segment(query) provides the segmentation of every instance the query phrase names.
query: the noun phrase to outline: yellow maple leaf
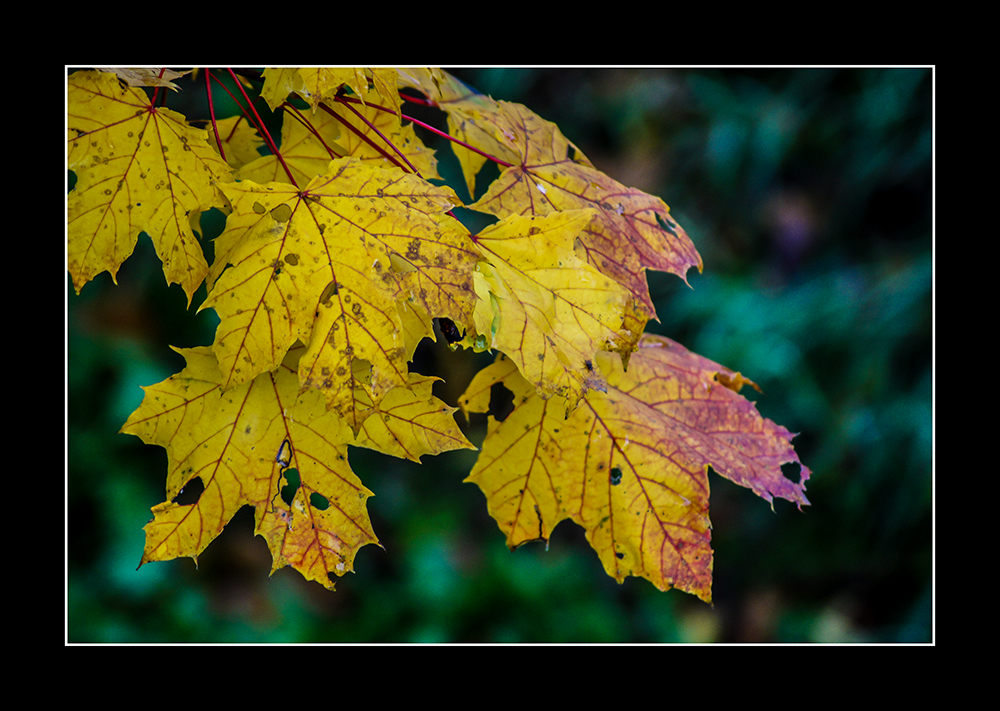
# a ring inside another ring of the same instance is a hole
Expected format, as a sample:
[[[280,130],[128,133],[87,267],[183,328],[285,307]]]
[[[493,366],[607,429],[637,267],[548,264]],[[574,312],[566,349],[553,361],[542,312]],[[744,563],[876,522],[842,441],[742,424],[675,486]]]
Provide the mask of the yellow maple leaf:
[[[594,217],[594,210],[571,210],[540,216],[511,216],[482,230],[473,240],[488,262],[478,265],[491,299],[488,303],[480,293],[479,309],[474,320],[476,329],[491,345],[509,356],[544,398],[556,395],[565,397],[568,410],[574,408],[587,389],[605,390],[604,378],[595,364],[598,351],[616,349],[619,341],[627,339],[620,332],[629,295],[625,288],[576,256],[573,242]],[[466,335],[466,345],[474,345],[472,333]],[[496,324],[488,312],[495,312]]]
[[[218,363],[211,348],[175,349],[188,361],[184,371],[146,389],[142,405],[131,415],[121,431],[138,436],[146,443],[163,446],[168,452],[167,500],[151,509],[155,517],[146,525],[146,544],[140,564],[183,557],[197,558],[243,505],[255,506],[256,533],[264,537],[273,556],[272,573],[287,565],[332,590],[334,578],[352,570],[356,552],[366,544],[378,544],[366,509],[370,493],[350,468],[347,457],[347,443],[417,460],[423,455],[461,448],[473,448],[457,427],[450,408],[430,393],[432,379],[412,374],[409,386],[389,392],[376,416],[357,437],[334,412],[328,412],[320,392],[298,392],[297,363],[305,347],[293,347],[280,368],[224,392]],[[177,496],[197,478],[204,489],[195,503],[180,503]],[[282,495],[288,469],[297,470],[299,483],[289,502]]]
[[[147,387],[142,405],[131,415],[121,431],[138,436],[145,442],[165,447],[168,454],[167,500],[153,508],[154,518],[146,525],[146,546],[140,564],[186,556],[196,559],[243,505],[255,506],[256,533],[265,537],[273,557],[273,571],[290,564],[305,576],[333,590],[331,575],[339,576],[353,569],[354,555],[361,546],[378,542],[370,523],[365,502],[371,494],[348,466],[346,445],[354,435],[334,413],[327,412],[321,396],[313,392],[299,396],[294,360],[302,350],[293,353],[285,367],[223,392],[218,364],[210,348],[176,349],[189,363],[182,372],[157,385]],[[298,471],[301,483],[290,505],[279,496],[284,469],[291,465]],[[174,499],[197,477],[204,488],[196,504],[181,504]]]
[[[412,300],[423,318],[445,316],[462,323],[468,322],[475,303],[472,272],[478,257],[466,231],[457,220],[443,214],[459,201],[452,191],[395,169],[377,169],[351,157],[332,161],[327,172],[313,179],[303,191],[282,183],[257,184],[247,181],[222,187],[234,208],[217,243],[217,265],[233,264],[217,278],[202,308],[213,307],[221,318],[214,346],[222,368],[224,388],[240,384],[276,367],[296,339],[310,345],[299,365],[302,386],[323,390],[330,405],[357,428],[362,423],[355,410],[355,389],[362,386],[352,362],[363,360],[370,369],[365,387],[377,401],[392,387],[407,385],[407,341],[397,303]]]
[[[208,132],[188,126],[183,116],[166,108],[153,107],[142,89],[122,86],[115,74],[80,70],[68,77],[68,167],[77,174],[77,183],[68,196],[68,265],[77,292],[98,273],[108,271],[114,280],[119,266],[132,254],[140,231],[148,233],[162,262],[167,283],[179,283],[190,301],[209,269],[192,227],[204,210],[225,205],[216,183],[230,180],[229,168],[208,142]]]
[[[811,472],[802,465],[799,484],[784,477],[779,466],[799,460],[789,441],[795,436],[758,413],[753,403],[737,394],[741,386],[752,382],[662,336],[644,335],[626,373],[615,355],[605,354],[601,360],[609,385],[607,393],[590,392],[567,419],[557,398],[543,400],[504,355],[477,375],[458,402],[463,411],[487,412],[493,384],[502,382],[514,395],[514,409],[501,423],[490,417],[488,432],[475,467],[466,481],[476,483],[486,495],[489,509],[512,549],[528,541],[549,539],[556,524],[567,518],[581,525],[609,575],[622,582],[626,576],[643,576],[663,591],[674,586],[710,602],[712,562],[708,467],[770,501],[776,496],[807,506],[803,487]]]

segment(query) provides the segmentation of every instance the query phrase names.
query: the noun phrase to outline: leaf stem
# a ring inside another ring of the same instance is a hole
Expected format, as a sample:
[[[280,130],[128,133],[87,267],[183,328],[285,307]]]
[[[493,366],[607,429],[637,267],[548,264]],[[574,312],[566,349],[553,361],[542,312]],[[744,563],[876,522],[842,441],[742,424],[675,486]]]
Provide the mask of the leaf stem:
[[[399,91],[399,96],[403,99],[409,102],[425,106],[438,107],[437,103],[425,97],[416,97]]]
[[[159,93],[161,87],[157,86],[154,89],[152,98],[150,102],[150,106],[155,108],[156,103]],[[158,78],[162,78],[163,74],[165,73],[166,67],[162,67],[159,73]]]
[[[208,99],[211,121],[218,147],[222,158],[226,161],[223,145],[218,131],[214,109],[213,99],[210,80],[210,70],[206,66],[205,71],[206,94]]]
[[[292,185],[299,188],[293,176],[266,127],[245,91],[231,68],[227,68],[234,81],[247,102],[256,119],[257,126],[267,142],[269,148],[281,163]]]

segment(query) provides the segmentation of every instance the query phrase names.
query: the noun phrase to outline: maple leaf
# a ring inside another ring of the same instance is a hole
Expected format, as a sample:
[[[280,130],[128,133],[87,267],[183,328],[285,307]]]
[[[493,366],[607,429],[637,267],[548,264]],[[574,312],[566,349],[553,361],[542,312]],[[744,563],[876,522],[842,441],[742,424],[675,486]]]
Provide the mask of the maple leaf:
[[[480,130],[492,126],[492,139],[485,143],[470,133],[468,139],[488,152],[502,146],[499,157],[514,164],[505,169],[480,199],[469,207],[502,218],[512,214],[543,215],[559,211],[586,208],[596,208],[596,218],[579,238],[590,263],[628,288],[637,303],[632,310],[638,317],[631,330],[637,339],[647,319],[656,317],[644,273],[646,269],[671,272],[686,280],[685,274],[692,265],[702,269],[701,258],[685,231],[675,222],[661,199],[618,183],[599,170],[552,124],[520,104],[500,101],[492,111],[479,107],[475,113]]]
[[[146,562],[198,556],[217,537],[238,509],[247,504],[255,507],[255,533],[264,536],[273,557],[272,573],[287,565],[332,590],[332,577],[352,571],[356,552],[366,544],[378,544],[367,511],[367,499],[372,495],[350,468],[347,457],[348,443],[419,460],[420,455],[473,447],[460,432],[451,414],[454,410],[430,394],[431,379],[412,374],[410,385],[388,394],[381,409],[355,440],[354,434],[336,414],[327,410],[321,393],[313,391],[298,393],[297,362],[305,349],[301,345],[291,349],[280,368],[239,386],[223,391],[218,363],[211,348],[173,349],[185,356],[187,368],[163,382],[146,388],[144,401],[120,430],[140,437],[145,443],[163,446],[168,452],[167,500],[151,509],[155,517],[146,525],[146,543],[140,566]],[[178,494],[198,478],[204,488],[196,503],[179,503]],[[288,482],[285,471],[295,468],[300,482],[289,503],[280,494]]]
[[[619,332],[629,294],[621,285],[577,257],[574,251],[574,241],[595,215],[594,210],[569,210],[542,216],[511,216],[482,230],[475,238],[476,245],[489,262],[479,265],[498,322],[482,317],[475,319],[480,335],[491,335],[491,344],[512,358],[523,374],[545,398],[557,395],[566,398],[567,411],[575,407],[588,389],[606,390],[603,377],[595,365],[597,351],[615,349],[622,337]]]
[[[134,249],[139,233],[145,231],[151,237],[168,283],[179,283],[189,299],[207,275],[208,265],[192,228],[204,210],[225,205],[215,184],[230,180],[228,166],[208,143],[208,132],[188,126],[183,116],[165,108],[154,108],[142,89],[123,87],[114,74],[81,70],[68,77],[68,168],[76,172],[78,182],[68,196],[68,266],[77,292],[98,273],[108,270],[115,281],[117,270]]]
[[[501,423],[490,416],[487,436],[474,469],[466,480],[477,484],[487,497],[488,509],[506,536],[511,549],[531,540],[548,540],[555,525],[567,517],[582,526],[609,574],[621,583],[626,576],[644,576],[662,591],[674,586],[710,602],[712,562],[708,467],[770,501],[776,496],[807,506],[803,487],[811,472],[802,465],[798,484],[782,476],[780,464],[799,461],[789,441],[795,436],[758,413],[753,403],[737,394],[742,385],[754,383],[665,337],[644,335],[626,373],[614,355],[601,357],[609,385],[607,393],[590,392],[567,419],[557,398],[543,400],[504,355],[477,375],[458,403],[464,412],[487,412],[492,386],[500,382],[514,393],[514,409]]]
[[[299,399],[294,366],[261,375],[253,381],[223,392],[218,364],[210,347],[189,349],[174,349],[186,358],[188,365],[182,372],[146,389],[142,405],[131,415],[121,431],[139,436],[145,443],[163,446],[168,452],[167,500],[153,508],[154,518],[146,526],[146,544],[140,565],[146,562],[198,556],[221,531],[239,508],[246,504],[255,506],[256,533],[264,536],[273,555],[273,571],[290,564],[308,578],[333,589],[330,574],[340,575],[352,569],[355,552],[364,545],[378,542],[367,515],[366,500],[371,494],[348,466],[346,444],[354,436],[334,414],[327,411],[319,394],[306,393]],[[296,467],[302,482],[290,506],[278,496],[284,466]],[[195,504],[178,504],[177,495],[196,477],[205,488]],[[290,449],[279,460],[286,440]],[[315,506],[312,494],[322,497]]]
[[[299,365],[302,386],[322,389],[331,407],[350,421],[355,429],[361,425],[360,413],[355,413],[355,390],[362,387],[354,361],[363,361],[369,368],[369,392],[377,401],[392,387],[407,385],[407,344],[398,304],[410,300],[423,318],[445,316],[462,323],[469,321],[475,301],[472,272],[478,257],[464,226],[443,213],[460,202],[449,187],[438,187],[396,169],[375,168],[350,157],[332,161],[327,172],[313,179],[303,191],[284,183],[257,184],[249,181],[222,186],[234,210],[217,242],[217,265],[232,264],[216,281],[202,308],[213,307],[221,319],[214,346],[222,368],[224,388],[240,384],[276,367],[296,339],[310,345]]]

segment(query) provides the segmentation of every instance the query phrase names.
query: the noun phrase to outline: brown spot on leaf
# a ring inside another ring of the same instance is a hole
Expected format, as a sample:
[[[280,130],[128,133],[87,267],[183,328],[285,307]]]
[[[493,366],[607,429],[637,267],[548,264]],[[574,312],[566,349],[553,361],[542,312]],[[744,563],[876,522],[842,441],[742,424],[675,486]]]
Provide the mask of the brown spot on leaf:
[[[292,211],[291,207],[287,204],[281,204],[271,210],[271,217],[280,223],[285,222],[290,218]]]
[[[332,280],[324,289],[320,297],[320,303],[321,303],[327,306],[331,306],[331,298],[337,295],[339,291],[336,280]]]

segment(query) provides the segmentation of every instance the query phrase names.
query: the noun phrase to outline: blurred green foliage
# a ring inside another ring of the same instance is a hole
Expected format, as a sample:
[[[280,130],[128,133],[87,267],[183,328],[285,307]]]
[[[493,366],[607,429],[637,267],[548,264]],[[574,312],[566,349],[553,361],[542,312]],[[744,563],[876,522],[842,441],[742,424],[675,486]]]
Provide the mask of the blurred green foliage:
[[[705,272],[689,274],[690,288],[673,275],[648,274],[660,320],[647,327],[756,380],[766,394],[751,393],[764,415],[793,430],[801,460],[813,470],[806,510],[776,500],[775,510],[749,492],[711,474],[715,566],[714,607],[675,590],[662,594],[641,578],[619,585],[606,575],[579,528],[565,521],[548,545],[508,551],[478,489],[463,482],[476,452],[454,452],[413,464],[352,448],[351,464],[375,496],[368,506],[384,550],[369,545],[356,557],[357,574],[340,579],[333,594],[286,568],[269,579],[270,558],[263,540],[252,537],[253,511],[244,508],[199,560],[149,564],[136,571],[150,508],[164,497],[166,452],[117,432],[148,386],[182,369],[184,361],[166,346],[210,345],[217,322],[211,310],[195,315],[204,287],[188,312],[179,286],[167,288],[147,237],[112,282],[106,273],[75,295],[67,277],[68,401],[68,641],[73,642],[930,642],[932,633],[932,70],[920,68],[834,69],[452,69],[464,81],[495,98],[523,103],[558,126],[598,167],[621,182],[663,197],[705,258]],[[448,376],[435,393],[453,405],[483,360],[425,341],[413,370]],[[207,116],[202,82],[170,98],[170,105],[190,117]],[[458,168],[447,147],[423,134],[440,152],[443,176],[459,187]],[[203,222],[207,253],[225,218],[212,213]],[[474,418],[465,431],[480,444],[485,422]],[[407,105],[407,112],[443,125],[436,113]]]

